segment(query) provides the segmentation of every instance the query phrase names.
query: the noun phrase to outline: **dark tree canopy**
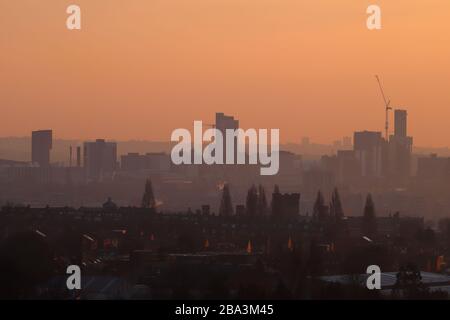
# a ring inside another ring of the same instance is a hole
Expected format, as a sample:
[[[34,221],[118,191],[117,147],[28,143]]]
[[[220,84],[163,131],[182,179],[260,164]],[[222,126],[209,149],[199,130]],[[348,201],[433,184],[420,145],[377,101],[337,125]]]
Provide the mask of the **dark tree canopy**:
[[[153,209],[156,207],[156,203],[153,191],[152,183],[150,179],[147,179],[146,181],[144,195],[143,193],[142,203],[142,207],[145,208],[149,208]]]
[[[330,206],[330,214],[336,221],[340,221],[344,216],[342,205],[339,194],[337,188],[335,188],[332,194]]]
[[[257,214],[258,206],[258,196],[257,189],[255,185],[251,185],[253,186],[248,190],[246,201],[247,214],[250,216],[253,216]]]
[[[228,184],[225,184],[222,191],[222,196],[220,205],[219,214],[222,216],[231,216],[233,213],[233,209],[230,192]]]
[[[257,210],[259,215],[266,215],[267,213],[267,201],[264,187],[261,185],[259,185],[258,192],[258,201]]]
[[[313,211],[313,219],[317,221],[322,221],[326,219],[328,214],[328,209],[326,205],[325,207],[325,201],[321,191],[319,190],[314,204]]]
[[[366,235],[370,237],[372,236],[372,237],[376,235],[377,229],[376,219],[375,206],[370,193],[367,196],[365,205],[364,209],[363,220],[363,230]]]

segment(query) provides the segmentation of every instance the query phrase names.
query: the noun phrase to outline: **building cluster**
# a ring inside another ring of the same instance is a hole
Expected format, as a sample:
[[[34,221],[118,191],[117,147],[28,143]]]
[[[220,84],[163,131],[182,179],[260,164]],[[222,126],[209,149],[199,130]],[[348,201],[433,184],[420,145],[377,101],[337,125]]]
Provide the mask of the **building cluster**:
[[[310,216],[298,214],[299,194],[282,194],[278,187],[274,189],[271,199],[266,200],[263,186],[252,186],[248,191],[246,205],[233,212],[228,186],[223,186],[221,202],[225,210],[214,216],[206,205],[196,211],[160,212],[155,205],[152,184],[147,181],[140,207],[119,207],[110,198],[100,207],[48,207],[40,208],[5,206],[0,210],[0,259],[6,266],[18,259],[26,264],[28,257],[38,258],[38,270],[17,294],[29,298],[134,299],[217,298],[224,299],[293,298],[300,299],[333,297],[344,292],[328,289],[330,280],[346,278],[332,275],[356,273],[364,273],[367,263],[380,265],[386,272],[393,272],[412,259],[417,267],[431,275],[438,273],[444,278],[450,233],[444,228],[437,234],[425,227],[423,218],[402,217],[398,214],[387,217],[377,217],[369,197],[362,216],[346,216],[336,189],[328,206],[323,195],[319,193]],[[83,290],[75,292],[65,289],[65,267],[71,264],[81,265],[83,270]],[[356,290],[349,293],[349,297],[365,297],[369,293]],[[17,268],[9,277],[19,277],[25,268]],[[15,253],[6,256],[2,250]]]
[[[63,205],[64,201],[75,205],[83,203],[98,204],[111,189],[124,191],[122,203],[138,204],[132,194],[132,190],[138,188],[145,179],[150,176],[159,184],[163,202],[174,205],[168,209],[187,207],[190,199],[194,199],[192,205],[211,200],[218,185],[226,181],[234,184],[236,192],[244,191],[246,184],[264,182],[258,166],[249,164],[232,166],[220,165],[174,165],[168,152],[148,152],[144,153],[130,152],[119,155],[117,142],[100,139],[84,142],[80,145],[71,145],[68,149],[68,159],[64,164],[52,162],[51,158],[53,134],[51,130],[32,131],[32,154],[31,161],[20,161],[0,160],[0,178],[6,185],[13,186],[0,193],[0,203],[5,201],[26,202],[35,205],[44,205],[50,203]],[[281,170],[273,182],[281,184],[290,190],[298,189],[301,166],[301,156],[281,150],[280,157]],[[216,113],[215,124],[209,125],[224,133],[228,129],[239,129],[239,121],[222,113]],[[178,192],[183,192],[184,196],[171,198],[167,197]],[[15,194],[15,188],[22,189],[22,194]],[[194,197],[200,194],[205,198]],[[41,194],[43,190],[47,191],[45,195]],[[224,152],[226,152],[226,144],[224,144]],[[203,188],[210,191],[204,193]],[[57,193],[51,190],[58,189]],[[234,147],[237,148],[237,140]]]
[[[357,215],[364,203],[364,194],[371,192],[384,209],[384,215],[398,211],[407,212],[412,215],[435,215],[435,203],[440,203],[443,215],[450,212],[450,199],[441,191],[447,188],[450,175],[450,158],[433,155],[415,155],[412,151],[413,139],[407,134],[407,110],[394,110],[395,125],[393,133],[386,136],[374,131],[359,131],[354,133],[353,140],[348,136],[332,144],[331,154],[322,155],[311,161],[310,155],[280,150],[279,155],[280,168],[278,174],[271,176],[261,176],[258,165],[219,165],[173,164],[167,152],[130,152],[119,154],[120,143],[99,139],[69,146],[66,164],[52,162],[53,134],[51,130],[33,131],[31,139],[31,160],[27,161],[0,160],[0,203],[8,201],[31,204],[36,206],[49,204],[60,205],[70,204],[76,206],[83,204],[99,205],[106,196],[113,195],[121,205],[138,205],[140,200],[135,194],[147,177],[151,177],[158,189],[160,203],[168,210],[174,210],[214,203],[217,190],[225,183],[231,186],[232,195],[238,205],[232,209],[236,212],[243,210],[240,206],[246,202],[245,194],[249,185],[260,184],[272,187],[279,185],[290,194],[301,193],[299,208],[305,215],[313,204],[318,190],[328,194],[337,186],[346,202],[348,212]],[[232,116],[216,112],[215,123],[207,125],[223,132],[239,128],[239,121]],[[304,153],[314,146],[307,137],[300,144]],[[220,209],[217,205],[210,205],[211,212],[218,213]]]
[[[44,184],[49,183],[59,184],[74,183],[85,183],[111,180],[119,171],[132,173],[144,171],[149,174],[164,174],[174,170],[169,154],[162,152],[150,152],[143,154],[132,152],[119,156],[117,150],[117,143],[100,139],[85,142],[80,146],[69,146],[69,159],[65,166],[51,163],[51,154],[53,139],[53,130],[40,130],[32,132],[31,141],[32,154],[30,162],[0,160],[0,164],[3,168],[3,176],[12,181],[29,178],[29,180]],[[216,113],[216,123],[212,126],[225,133],[226,129],[238,129],[239,121],[222,113]],[[75,162],[73,153],[74,147],[76,151]],[[196,171],[196,169],[191,170],[184,168],[184,171]]]
[[[359,131],[354,133],[352,150],[337,150],[336,155],[322,157],[322,167],[328,172],[332,173],[334,179],[337,184],[344,185],[350,185],[373,184],[378,182],[405,187],[413,175],[412,156],[412,152],[413,138],[407,135],[407,110],[394,110],[395,124],[394,133],[387,137],[383,137],[381,132],[371,131]]]
[[[443,218],[432,230],[424,217],[435,209],[444,214],[450,206],[450,198],[442,187],[450,173],[450,160],[436,155],[415,158],[412,152],[412,139],[407,133],[407,114],[405,110],[395,110],[395,132],[386,138],[379,132],[362,131],[354,133],[353,142],[347,137],[333,144],[333,154],[320,157],[317,161],[306,161],[301,154],[280,150],[280,170],[276,176],[260,176],[259,166],[247,164],[235,166],[213,165],[172,165],[169,154],[162,152],[129,153],[118,155],[118,143],[101,139],[70,146],[68,161],[64,166],[52,162],[53,134],[51,130],[33,131],[31,145],[31,162],[0,160],[0,265],[12,266],[9,276],[0,279],[7,289],[10,279],[29,278],[15,294],[20,297],[45,298],[236,298],[289,298],[372,297],[376,295],[347,284],[343,279],[365,272],[368,265],[379,265],[388,277],[398,272],[397,279],[389,283],[389,294],[408,289],[408,297],[422,298],[435,295],[417,280],[414,285],[406,285],[409,274],[422,270],[444,292],[450,285],[447,267],[450,250],[450,221]],[[82,265],[84,291],[76,293],[65,291],[65,267],[71,264]],[[214,127],[221,131],[240,128],[237,119],[217,112]],[[27,257],[39,258],[39,272],[24,275],[20,263],[33,264]],[[302,141],[303,147],[311,147],[309,140]],[[5,294],[0,287],[0,297]]]

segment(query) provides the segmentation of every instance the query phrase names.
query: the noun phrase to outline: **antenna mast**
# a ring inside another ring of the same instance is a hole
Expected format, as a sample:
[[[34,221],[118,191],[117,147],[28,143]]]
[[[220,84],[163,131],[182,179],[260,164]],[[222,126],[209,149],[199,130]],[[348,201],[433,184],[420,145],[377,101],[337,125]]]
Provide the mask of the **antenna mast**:
[[[390,108],[390,103],[391,101],[386,98],[380,79],[378,75],[375,75],[384,101],[385,107],[385,137],[386,141],[388,141],[389,135],[389,110],[392,110],[391,106]]]

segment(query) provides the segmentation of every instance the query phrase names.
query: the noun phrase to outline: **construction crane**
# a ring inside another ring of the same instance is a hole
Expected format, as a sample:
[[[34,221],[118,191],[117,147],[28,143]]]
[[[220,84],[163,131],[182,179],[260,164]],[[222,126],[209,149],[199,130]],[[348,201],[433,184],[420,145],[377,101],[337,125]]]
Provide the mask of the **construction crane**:
[[[385,104],[385,118],[386,116],[385,123],[385,137],[386,141],[388,141],[389,135],[389,110],[393,110],[392,109],[390,106],[390,100],[387,99],[384,93],[384,92],[380,79],[378,75],[375,75]]]

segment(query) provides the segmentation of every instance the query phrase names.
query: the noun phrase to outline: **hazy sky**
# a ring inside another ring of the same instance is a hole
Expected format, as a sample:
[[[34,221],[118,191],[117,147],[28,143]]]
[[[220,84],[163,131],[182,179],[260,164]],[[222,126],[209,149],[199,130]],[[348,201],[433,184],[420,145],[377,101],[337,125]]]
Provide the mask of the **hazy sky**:
[[[237,116],[244,128],[280,128],[281,142],[299,142],[302,136],[310,136],[316,142],[328,142],[362,129],[383,131],[384,111],[374,74],[380,74],[393,105],[407,108],[409,113],[409,133],[414,136],[416,145],[441,146],[450,144],[450,0],[397,0],[393,1],[339,0],[79,0],[75,2],[60,0],[0,0],[0,136],[25,136],[33,129],[52,128],[57,138],[98,138],[168,140],[173,129],[183,127],[191,128],[193,120],[213,121],[215,112],[220,111]],[[369,4],[381,4],[383,30],[370,32],[366,27],[366,9]],[[73,3],[80,5],[82,12],[82,31],[66,30],[66,7]]]

